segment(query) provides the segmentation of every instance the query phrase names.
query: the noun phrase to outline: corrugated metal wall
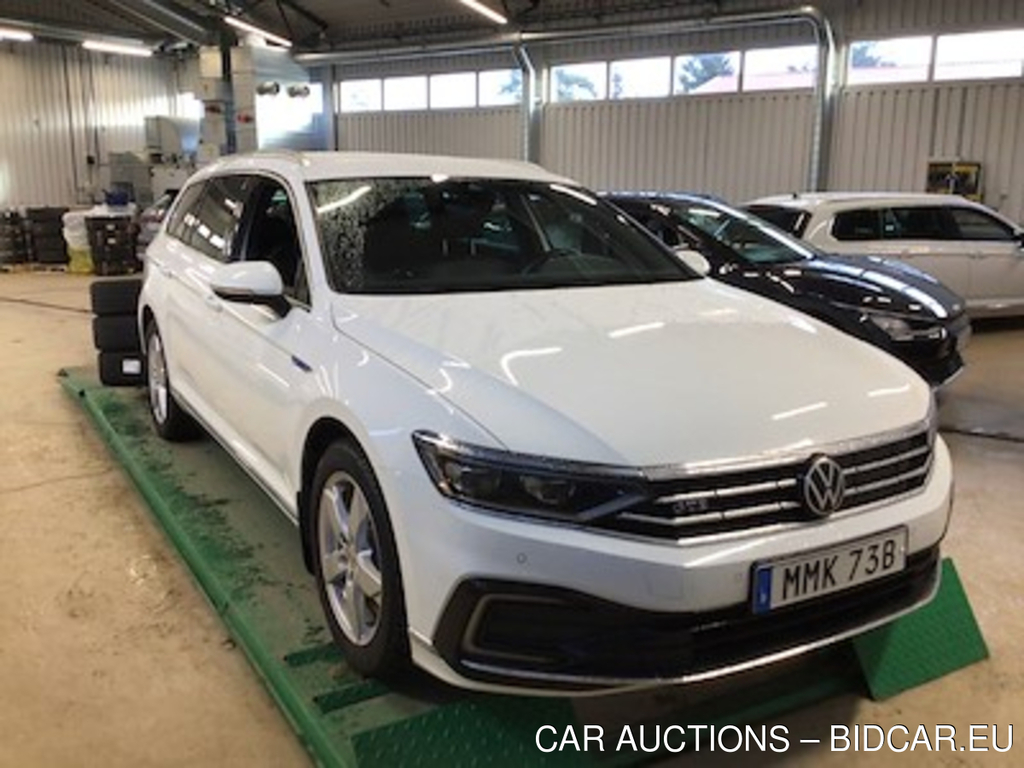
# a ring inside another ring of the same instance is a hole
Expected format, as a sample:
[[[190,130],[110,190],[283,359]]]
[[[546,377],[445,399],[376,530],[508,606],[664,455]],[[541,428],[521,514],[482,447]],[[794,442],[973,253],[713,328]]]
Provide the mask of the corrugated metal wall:
[[[808,171],[811,134],[812,95],[805,91],[633,101],[557,104],[546,107],[541,142],[542,164],[597,188],[616,189],[695,190],[713,193],[731,199],[741,199],[784,189],[804,188]]]
[[[173,115],[176,104],[172,67],[168,62],[94,54],[75,47],[35,43],[31,45],[11,45],[0,48],[0,182],[0,207],[43,204],[68,205],[83,201],[100,190],[107,181],[105,166],[109,151],[143,150],[145,141],[143,116],[156,114]],[[88,156],[95,158],[96,163],[88,164]]]
[[[352,114],[339,116],[337,126],[337,148],[345,150],[414,152],[440,153],[449,155],[506,158],[521,158],[523,154],[523,130],[520,110],[516,107],[465,110]]]
[[[929,158],[954,158],[982,162],[984,201],[1017,221],[1024,221],[1024,104],[1024,82],[1014,81],[960,84],[863,87],[848,90],[841,98],[830,188],[846,190],[922,190]]]

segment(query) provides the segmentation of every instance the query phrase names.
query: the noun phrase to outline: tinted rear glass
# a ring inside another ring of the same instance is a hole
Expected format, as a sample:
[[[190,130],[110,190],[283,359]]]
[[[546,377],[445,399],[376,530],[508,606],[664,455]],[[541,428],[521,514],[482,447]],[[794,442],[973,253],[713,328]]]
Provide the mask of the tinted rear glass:
[[[1017,239],[1014,230],[994,217],[984,212],[971,208],[955,207],[949,209],[960,239],[980,241],[1012,241]]]
[[[918,239],[935,240],[952,239],[954,234],[951,230],[947,211],[939,206],[903,206],[891,208],[891,214],[892,220],[886,224],[886,239]]]
[[[857,241],[882,239],[882,211],[873,209],[859,209],[836,213],[832,228],[832,234],[838,241]]]

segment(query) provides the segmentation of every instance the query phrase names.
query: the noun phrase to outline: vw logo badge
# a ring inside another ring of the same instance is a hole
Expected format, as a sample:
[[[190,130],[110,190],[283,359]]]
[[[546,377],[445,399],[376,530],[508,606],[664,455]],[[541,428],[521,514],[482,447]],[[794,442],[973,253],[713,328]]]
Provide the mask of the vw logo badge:
[[[817,517],[826,518],[841,507],[845,496],[845,477],[842,467],[832,459],[824,455],[818,455],[811,460],[803,479],[803,495],[807,509]]]

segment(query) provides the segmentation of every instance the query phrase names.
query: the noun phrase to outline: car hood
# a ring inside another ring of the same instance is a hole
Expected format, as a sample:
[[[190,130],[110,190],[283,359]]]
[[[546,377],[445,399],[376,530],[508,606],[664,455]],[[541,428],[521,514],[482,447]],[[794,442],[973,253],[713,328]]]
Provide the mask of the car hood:
[[[429,396],[440,397],[469,416],[508,450],[629,466],[692,465],[802,450],[903,427],[926,416],[931,398],[926,385],[898,360],[781,305],[709,280],[666,284],[415,296],[337,296],[333,309],[336,329],[419,380]]]
[[[819,296],[831,302],[836,302],[850,306],[889,312],[921,319],[946,321],[960,316],[964,310],[964,300],[935,278],[907,264],[874,256],[841,256],[830,255],[817,257],[796,263],[764,266],[764,274],[781,281],[793,293]]]

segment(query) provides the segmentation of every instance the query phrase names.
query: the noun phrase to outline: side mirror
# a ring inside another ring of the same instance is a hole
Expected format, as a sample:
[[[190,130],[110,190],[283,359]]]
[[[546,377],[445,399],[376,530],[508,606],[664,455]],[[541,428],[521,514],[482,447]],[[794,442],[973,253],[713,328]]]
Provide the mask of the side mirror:
[[[711,271],[711,265],[703,254],[689,248],[683,246],[674,249],[675,254],[689,267],[698,274],[702,276],[707,276]]]
[[[276,267],[268,262],[256,261],[232,263],[221,266],[216,269],[210,279],[210,286],[215,295],[229,302],[267,306],[280,316],[284,316],[291,310],[291,305],[285,297],[282,278]]]

